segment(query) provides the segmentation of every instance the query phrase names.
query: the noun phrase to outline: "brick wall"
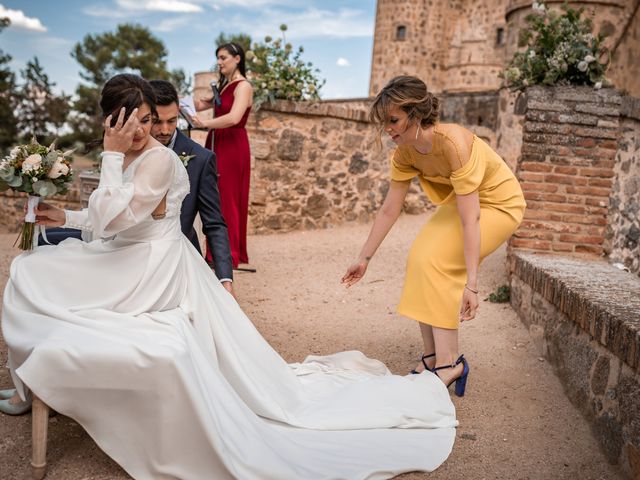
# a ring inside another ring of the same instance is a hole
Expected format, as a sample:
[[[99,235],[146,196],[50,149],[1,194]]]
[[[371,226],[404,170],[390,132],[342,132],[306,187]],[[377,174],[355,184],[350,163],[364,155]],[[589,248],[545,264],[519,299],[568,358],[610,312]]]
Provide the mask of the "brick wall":
[[[604,250],[609,199],[613,182],[615,159],[618,144],[621,97],[614,89],[595,90],[590,87],[535,87],[527,90],[526,108],[521,155],[516,169],[528,206],[523,223],[510,242],[511,247],[547,251],[602,254]]]

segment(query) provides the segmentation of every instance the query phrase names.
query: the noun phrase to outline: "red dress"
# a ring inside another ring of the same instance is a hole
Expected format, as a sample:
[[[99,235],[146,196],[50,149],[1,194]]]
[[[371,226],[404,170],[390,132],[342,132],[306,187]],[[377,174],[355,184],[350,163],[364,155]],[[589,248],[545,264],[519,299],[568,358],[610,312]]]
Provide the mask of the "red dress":
[[[217,159],[217,165],[219,177],[218,182],[222,214],[227,225],[233,264],[234,269],[241,263],[248,263],[247,244],[247,228],[249,197],[250,173],[250,150],[248,136],[245,127],[251,108],[250,106],[245,112],[240,122],[232,127],[210,130],[204,146],[210,150],[212,136],[214,135],[214,149]],[[229,84],[220,94],[221,105],[215,107],[215,114],[216,118],[229,113],[234,101],[234,92],[238,84],[246,80],[242,80]],[[209,262],[212,258],[207,246],[206,258]]]

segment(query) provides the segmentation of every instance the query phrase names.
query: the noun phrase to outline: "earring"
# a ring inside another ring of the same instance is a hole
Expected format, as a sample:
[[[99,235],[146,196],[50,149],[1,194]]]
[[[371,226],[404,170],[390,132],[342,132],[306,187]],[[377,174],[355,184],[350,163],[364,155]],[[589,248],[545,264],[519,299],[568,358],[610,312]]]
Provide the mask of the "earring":
[[[418,124],[416,128],[416,131],[415,140],[419,139],[418,138],[418,137],[420,129],[420,125]]]

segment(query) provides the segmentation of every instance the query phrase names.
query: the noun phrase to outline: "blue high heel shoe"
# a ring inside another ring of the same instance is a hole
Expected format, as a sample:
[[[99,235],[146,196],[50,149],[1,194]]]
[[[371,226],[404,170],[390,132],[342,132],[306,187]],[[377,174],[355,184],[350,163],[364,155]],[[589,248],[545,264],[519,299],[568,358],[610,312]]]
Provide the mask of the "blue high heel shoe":
[[[463,371],[461,375],[447,384],[447,389],[455,380],[455,394],[459,397],[463,397],[465,392],[466,386],[469,370],[469,366],[466,360],[463,355],[459,355],[461,356],[452,364],[434,368],[430,370],[437,375],[438,375],[437,371],[449,368],[454,368],[458,365],[462,363],[463,365]]]
[[[435,357],[436,354],[434,352],[433,354],[425,355],[424,354],[421,358],[421,360],[426,370],[431,370],[428,366],[425,360],[429,358]],[[412,374],[417,374],[421,373],[414,369],[409,372]]]

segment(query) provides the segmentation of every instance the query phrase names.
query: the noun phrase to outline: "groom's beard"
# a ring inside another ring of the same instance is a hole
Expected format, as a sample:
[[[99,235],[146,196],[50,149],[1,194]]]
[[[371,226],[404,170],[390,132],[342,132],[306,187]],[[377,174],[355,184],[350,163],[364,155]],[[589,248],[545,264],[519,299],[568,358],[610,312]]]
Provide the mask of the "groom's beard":
[[[167,146],[170,142],[173,135],[173,133],[172,133],[168,135],[159,134],[155,135],[154,138],[165,146]]]

